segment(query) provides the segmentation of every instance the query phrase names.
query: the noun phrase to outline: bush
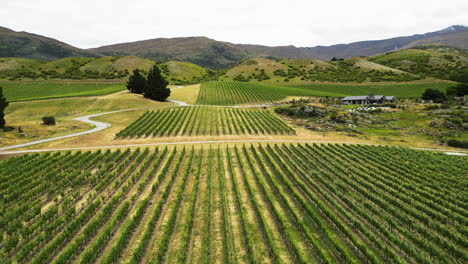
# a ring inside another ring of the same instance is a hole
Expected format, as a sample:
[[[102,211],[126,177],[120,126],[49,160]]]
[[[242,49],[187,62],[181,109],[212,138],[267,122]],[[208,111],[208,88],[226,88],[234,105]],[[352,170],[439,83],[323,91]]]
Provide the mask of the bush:
[[[433,89],[426,89],[421,98],[424,100],[432,100],[436,103],[440,103],[444,101],[446,98],[445,94],[439,90]]]
[[[451,139],[447,141],[447,145],[451,147],[454,147],[468,149],[468,141],[462,141],[454,139]]]
[[[52,116],[44,116],[46,117],[42,117],[43,124],[46,125],[56,125],[56,122],[54,117]]]
[[[6,126],[3,128],[3,132],[9,132],[15,130],[15,128],[10,126]]]

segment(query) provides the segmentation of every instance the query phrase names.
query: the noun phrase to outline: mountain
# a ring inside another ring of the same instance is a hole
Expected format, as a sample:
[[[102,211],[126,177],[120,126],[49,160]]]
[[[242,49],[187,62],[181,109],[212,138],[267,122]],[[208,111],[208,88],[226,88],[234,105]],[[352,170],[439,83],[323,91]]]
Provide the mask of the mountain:
[[[227,68],[236,64],[250,55],[235,45],[236,44],[218,41],[204,37],[188,37],[186,38],[161,38],[134,42],[118,44],[91,49],[91,51],[105,55],[112,56],[128,55],[129,54],[143,57],[160,62],[175,60],[185,61],[189,62],[213,69],[218,69]]]
[[[282,46],[272,47],[260,45],[240,44],[219,41],[204,37],[166,38],[161,38],[132,42],[110,45],[92,49],[83,50],[53,39],[25,32],[18,32],[5,28],[0,27],[0,57],[17,57],[48,60],[76,56],[86,57],[121,56],[133,55],[146,58],[157,62],[182,61],[193,63],[213,70],[228,69],[249,58],[261,57],[276,60],[287,58],[294,59],[312,59],[329,60],[333,58],[348,58],[360,56],[372,56],[428,44],[440,44],[462,49],[468,49],[468,27],[456,25],[438,31],[422,34],[379,40],[363,41],[346,44],[327,46],[306,47]]]
[[[312,59],[330,60],[334,57],[341,58],[348,58],[358,56],[371,56],[429,43],[446,45],[464,49],[468,48],[468,27],[456,25],[442,30],[428,33],[387,39],[356,42],[348,44],[341,44],[329,46],[304,47],[286,46],[269,47],[260,45],[240,44],[218,41],[204,37],[174,38],[162,38],[133,42],[112,45],[91,49],[94,52],[106,55],[135,55],[158,61],[179,60],[191,62],[214,70],[228,68],[248,58],[258,57],[273,58]]]
[[[76,56],[89,57],[96,57],[99,55],[91,51],[80,49],[54,39],[26,32],[17,32],[7,28],[0,27],[0,57],[19,57],[23,58],[47,60]]]

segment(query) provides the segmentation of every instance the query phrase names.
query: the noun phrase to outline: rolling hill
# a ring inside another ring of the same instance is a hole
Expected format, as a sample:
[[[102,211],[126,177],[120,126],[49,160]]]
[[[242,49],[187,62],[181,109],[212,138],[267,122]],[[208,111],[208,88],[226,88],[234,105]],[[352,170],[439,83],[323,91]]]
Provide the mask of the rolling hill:
[[[54,39],[26,32],[16,32],[8,28],[0,27],[0,57],[18,57],[34,59],[49,60],[67,57],[77,56],[86,57],[98,57],[99,55],[91,51],[80,49]]]
[[[232,66],[236,64],[249,55],[240,49],[234,44],[218,41],[204,37],[189,37],[187,38],[161,38],[113,45],[92,49],[90,51],[106,55],[118,56],[131,54],[162,62],[174,60],[186,61],[212,69],[220,69]]]
[[[18,58],[0,58],[0,78],[13,79],[13,80],[20,79],[118,79],[127,78],[134,69],[139,69],[146,73],[156,62],[141,57],[133,56],[123,56],[119,57],[111,56],[106,56],[101,58],[71,57],[48,61]],[[191,63],[178,61],[171,61],[160,64],[164,75],[174,84],[200,82],[207,76],[214,73],[205,68]]]
[[[432,77],[441,79],[458,80],[460,78],[468,78],[468,51],[451,47],[436,45],[424,45],[409,49],[385,54],[372,57],[370,60],[373,62],[390,67],[427,77]]]
[[[262,58],[254,58],[248,59],[233,67],[226,71],[225,74],[220,76],[219,80],[247,81],[264,82],[288,82],[309,81],[332,82],[370,82],[393,81],[399,82],[417,80],[421,79],[420,75],[410,73],[375,63],[363,57],[355,57],[350,59],[328,62],[315,59],[285,59],[278,61]]]

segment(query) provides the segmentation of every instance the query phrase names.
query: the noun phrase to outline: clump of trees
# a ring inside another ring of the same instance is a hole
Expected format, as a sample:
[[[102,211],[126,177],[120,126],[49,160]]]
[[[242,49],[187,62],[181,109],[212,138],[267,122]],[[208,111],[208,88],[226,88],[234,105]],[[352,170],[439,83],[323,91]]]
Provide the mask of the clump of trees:
[[[461,96],[468,95],[468,83],[461,83],[456,86],[452,87],[449,87],[446,92],[448,97],[449,96],[453,97],[456,96]]]
[[[147,98],[158,101],[165,101],[169,97],[171,92],[169,88],[167,88],[168,82],[162,75],[160,70],[155,64],[149,72],[146,78],[142,75],[138,69],[134,70],[127,83],[127,88],[130,92],[139,94],[143,94],[145,98]]]
[[[442,103],[446,98],[445,94],[441,91],[436,89],[426,89],[423,94],[422,93],[421,99],[426,100],[431,100],[436,103]]]
[[[426,89],[423,94],[422,93],[421,99],[426,100],[433,100],[434,103],[441,103],[445,101],[454,97],[460,97],[466,95],[468,95],[468,84],[466,83],[461,83],[457,85],[452,87],[449,87],[445,93],[439,90],[435,89]]]
[[[9,104],[6,100],[6,99],[3,94],[3,89],[4,88],[0,87],[0,129],[4,129],[5,127],[6,122],[4,118],[5,114],[4,113],[6,108]]]

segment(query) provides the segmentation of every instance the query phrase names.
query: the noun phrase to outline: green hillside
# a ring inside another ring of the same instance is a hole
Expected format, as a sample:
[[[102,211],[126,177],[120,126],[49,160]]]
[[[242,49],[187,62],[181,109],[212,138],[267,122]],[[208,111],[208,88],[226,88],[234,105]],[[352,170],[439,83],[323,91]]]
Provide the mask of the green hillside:
[[[432,77],[442,79],[460,81],[464,77],[466,82],[468,79],[468,51],[454,48],[436,45],[425,45],[405,50],[379,55],[371,58],[370,61],[380,64],[426,77]]]
[[[72,68],[79,67],[79,65],[83,65],[90,62],[94,60],[93,58],[77,57],[69,57],[60,59],[56,60],[53,60],[40,65],[39,67],[34,70],[51,71],[55,71],[58,73],[65,73],[66,71],[70,71]]]
[[[160,68],[161,68],[164,75],[169,79],[172,84],[176,84],[195,83],[202,82],[208,78],[213,72],[207,69],[195,64],[187,62],[177,61],[171,61],[160,64]]]
[[[2,81],[0,84],[3,88],[4,95],[8,101],[20,101],[44,99],[70,97],[104,95],[114,93],[125,89],[125,85],[121,83],[91,82],[20,82]]]
[[[147,59],[135,56],[122,56],[120,57],[110,56],[99,58],[71,57],[48,61],[37,60],[18,58],[0,58],[0,79],[17,80],[26,80],[67,79],[120,79],[127,78],[133,70],[139,69],[146,73],[156,62]],[[187,62],[172,61],[161,64],[162,70],[166,76],[173,84],[186,83],[194,83],[204,81],[212,72],[200,66]]]
[[[11,75],[18,71],[34,71],[43,64],[43,61],[31,59],[19,58],[7,57],[5,58],[0,58],[0,79],[2,75],[3,76],[6,76]]]
[[[290,59],[284,59],[277,62],[276,61],[263,58],[252,58],[244,61],[238,65],[227,70],[225,74],[221,76],[220,80],[269,82],[286,82],[309,81],[332,82],[376,82],[389,81],[402,82],[422,79],[420,76],[392,68],[369,61],[365,58],[353,58],[328,62],[315,59],[300,59],[296,60]]]

